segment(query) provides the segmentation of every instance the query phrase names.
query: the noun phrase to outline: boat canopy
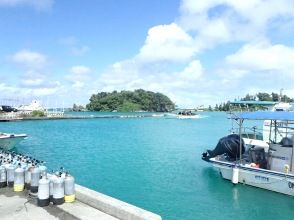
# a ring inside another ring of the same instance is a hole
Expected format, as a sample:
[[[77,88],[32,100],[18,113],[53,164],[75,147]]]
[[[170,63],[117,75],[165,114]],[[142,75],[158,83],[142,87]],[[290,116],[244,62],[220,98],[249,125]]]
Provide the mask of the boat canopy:
[[[268,106],[272,106],[278,103],[279,102],[269,101],[231,101],[230,104],[234,105],[238,105],[242,104],[247,105],[255,105]]]
[[[232,114],[231,118],[234,119],[238,119],[257,120],[273,120],[290,121],[294,121],[294,112],[280,111],[273,111],[275,112],[269,111],[256,111],[254,112],[240,112]]]

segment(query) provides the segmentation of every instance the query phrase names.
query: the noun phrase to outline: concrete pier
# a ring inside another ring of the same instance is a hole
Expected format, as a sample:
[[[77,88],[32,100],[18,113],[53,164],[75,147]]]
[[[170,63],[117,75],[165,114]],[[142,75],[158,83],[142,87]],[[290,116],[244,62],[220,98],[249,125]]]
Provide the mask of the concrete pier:
[[[46,117],[13,117],[1,116],[0,114],[0,122],[20,121],[33,120],[56,120],[75,119],[101,119],[118,118],[116,119],[123,118],[140,118],[153,117],[153,115],[149,114],[139,114],[137,115],[65,115]]]
[[[76,185],[76,196],[77,200],[73,203],[67,203],[57,206],[51,204],[46,207],[38,207],[37,204],[36,198],[30,198],[27,191],[17,193],[12,191],[12,188],[0,188],[0,220],[37,220],[41,219],[52,220],[56,220],[60,219],[65,220],[91,220],[91,219],[108,220],[161,220],[160,216],[150,212],[129,204],[89,189],[78,185]]]

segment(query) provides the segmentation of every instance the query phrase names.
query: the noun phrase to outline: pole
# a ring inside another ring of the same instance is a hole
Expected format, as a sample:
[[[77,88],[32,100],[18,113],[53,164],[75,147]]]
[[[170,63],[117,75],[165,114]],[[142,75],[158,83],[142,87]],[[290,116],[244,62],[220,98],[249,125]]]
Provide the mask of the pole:
[[[242,135],[241,131],[242,127],[243,119],[240,119],[239,127],[239,131],[240,143],[240,147],[239,151],[240,155],[240,162],[241,164],[242,154],[242,138],[241,133]]]

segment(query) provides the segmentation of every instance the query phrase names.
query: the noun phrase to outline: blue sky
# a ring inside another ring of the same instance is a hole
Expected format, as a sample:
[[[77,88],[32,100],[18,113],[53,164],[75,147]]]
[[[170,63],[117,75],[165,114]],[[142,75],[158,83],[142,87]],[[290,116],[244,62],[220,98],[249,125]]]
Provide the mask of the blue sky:
[[[288,0],[205,0],[139,0],[85,0],[60,1],[54,0],[0,0],[0,98],[30,99],[35,98],[52,105],[63,103],[71,107],[73,103],[86,104],[91,94],[102,91],[143,89],[165,93],[181,107],[195,107],[201,105],[212,105],[259,92],[278,92],[282,87],[287,95],[294,97],[293,79],[294,55],[294,0]]]

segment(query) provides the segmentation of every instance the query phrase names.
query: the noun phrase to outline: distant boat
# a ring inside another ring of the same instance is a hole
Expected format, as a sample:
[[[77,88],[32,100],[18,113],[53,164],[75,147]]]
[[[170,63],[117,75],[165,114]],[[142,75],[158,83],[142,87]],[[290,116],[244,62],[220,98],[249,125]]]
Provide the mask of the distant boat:
[[[13,149],[17,144],[27,137],[27,135],[25,134],[14,134],[4,133],[0,133],[0,148],[7,150]]]
[[[164,116],[165,118],[172,119],[195,119],[199,118],[199,115],[196,113],[189,111],[181,111],[177,113],[165,113]]]
[[[36,100],[34,100],[28,105],[21,105],[18,107],[17,108],[18,111],[26,113],[29,113],[36,110],[39,111],[44,111],[46,110],[42,107],[40,102]]]

